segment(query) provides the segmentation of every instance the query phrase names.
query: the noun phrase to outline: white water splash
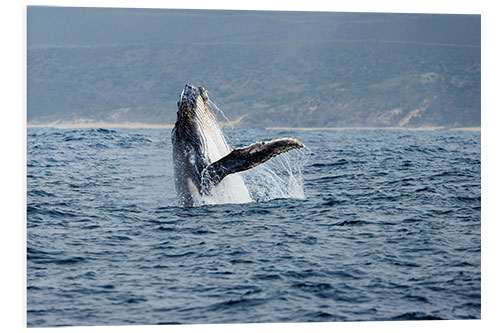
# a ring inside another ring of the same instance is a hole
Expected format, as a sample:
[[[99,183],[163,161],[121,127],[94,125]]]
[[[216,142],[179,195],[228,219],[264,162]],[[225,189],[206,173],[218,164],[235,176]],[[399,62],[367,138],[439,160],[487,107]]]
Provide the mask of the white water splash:
[[[195,205],[206,205],[226,203],[245,203],[253,201],[266,201],[281,198],[288,198],[305,199],[305,195],[302,174],[302,169],[306,163],[309,155],[309,150],[305,147],[299,150],[290,151],[277,156],[256,167],[246,171],[226,176],[218,185],[211,189],[211,195],[206,195],[195,197]],[[209,100],[207,104],[209,113],[198,110],[196,119],[204,130],[201,136],[204,142],[203,147],[211,161],[215,161],[230,153],[231,149],[220,127],[219,115],[233,128],[230,121],[216,104]],[[236,136],[235,141],[241,144],[241,139]],[[196,107],[202,105],[200,100]]]
[[[229,126],[232,129],[234,129],[232,122],[227,118],[222,110],[213,102],[209,99],[207,103],[208,110],[209,110],[214,117],[217,122],[220,123],[219,114]]]
[[[295,150],[279,155],[256,167],[242,173],[243,177],[252,197],[252,199],[259,202],[282,198],[306,199],[306,195],[304,189],[302,170],[307,162],[309,155],[309,150],[305,147],[299,150]]]
[[[193,197],[195,206],[221,204],[238,204],[252,202],[251,197],[243,179],[240,174],[232,174],[227,176],[216,186],[211,189],[210,195],[195,196]]]
[[[207,155],[210,161],[217,161],[231,152],[230,148],[216,118],[212,112],[206,112],[202,109],[203,101],[198,96],[196,118],[194,120],[200,124],[199,128],[203,129],[199,134],[203,141],[201,147],[202,151]],[[231,203],[246,203],[252,201],[251,197],[241,175],[237,174],[227,175],[217,186],[212,188],[209,195],[193,196],[196,205]]]

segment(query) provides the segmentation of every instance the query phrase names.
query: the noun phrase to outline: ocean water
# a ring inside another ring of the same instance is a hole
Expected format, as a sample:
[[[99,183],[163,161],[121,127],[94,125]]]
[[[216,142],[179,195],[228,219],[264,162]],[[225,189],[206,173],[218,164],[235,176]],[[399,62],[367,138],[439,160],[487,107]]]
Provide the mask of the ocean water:
[[[476,319],[481,317],[481,241],[480,132],[451,131],[349,130],[317,131],[293,131],[254,129],[225,129],[230,145],[245,145],[255,141],[287,136],[299,138],[308,148],[289,152],[243,174],[255,201],[247,204],[218,205],[184,208],[177,205],[173,177],[170,130],[136,129],[75,129],[29,128],[27,135],[27,326],[227,323],[402,320],[435,319]]]

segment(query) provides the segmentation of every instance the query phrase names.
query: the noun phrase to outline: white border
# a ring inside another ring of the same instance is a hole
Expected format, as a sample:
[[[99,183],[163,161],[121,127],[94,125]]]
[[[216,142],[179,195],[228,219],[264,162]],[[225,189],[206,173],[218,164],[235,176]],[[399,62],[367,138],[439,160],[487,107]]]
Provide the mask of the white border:
[[[121,331],[214,331],[295,330],[341,331],[412,332],[425,330],[468,331],[490,331],[494,326],[498,313],[498,278],[496,266],[498,259],[495,254],[499,253],[496,239],[499,235],[497,216],[494,208],[497,203],[498,169],[497,156],[499,139],[497,133],[499,105],[494,97],[498,95],[496,81],[499,76],[497,61],[500,57],[498,49],[499,16],[493,1],[393,1],[386,0],[370,1],[339,1],[333,2],[309,0],[305,1],[247,1],[241,2],[213,0],[168,1],[135,0],[95,1],[30,1],[4,2],[0,13],[2,52],[2,85],[1,134],[2,154],[2,230],[0,234],[1,256],[1,327],[9,329],[25,328],[25,289],[25,256],[26,148],[25,41],[25,5],[149,8],[226,9],[375,12],[482,14],[482,313],[482,320],[434,322],[391,322],[289,324],[214,325],[144,326],[51,328],[43,331],[98,331],[102,330]]]

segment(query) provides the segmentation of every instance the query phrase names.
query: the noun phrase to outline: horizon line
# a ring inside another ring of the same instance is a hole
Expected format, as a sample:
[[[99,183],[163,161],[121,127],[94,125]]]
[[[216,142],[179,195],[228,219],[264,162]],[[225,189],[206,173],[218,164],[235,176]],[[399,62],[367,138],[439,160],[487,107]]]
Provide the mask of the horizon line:
[[[86,122],[82,123],[66,122],[36,123],[28,123],[26,123],[26,128],[59,128],[63,129],[106,128],[140,129],[172,129],[175,124],[155,124],[136,122],[117,123],[99,122]],[[259,126],[260,128],[264,128],[270,130],[343,130],[375,130],[379,129],[386,130],[408,130],[412,131],[433,130],[453,130],[476,131],[481,131],[481,126],[464,126],[458,127],[436,126],[407,127],[393,126],[376,127],[372,126],[353,126],[331,127],[311,127],[271,126]],[[246,127],[244,126],[233,126],[227,123],[220,123],[222,127]]]

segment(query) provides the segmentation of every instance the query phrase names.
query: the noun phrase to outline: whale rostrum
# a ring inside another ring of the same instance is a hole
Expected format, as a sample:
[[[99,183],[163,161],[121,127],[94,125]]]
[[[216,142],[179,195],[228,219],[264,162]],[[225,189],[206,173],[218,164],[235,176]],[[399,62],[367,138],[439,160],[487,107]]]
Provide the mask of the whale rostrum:
[[[242,203],[251,201],[251,197],[242,177],[236,173],[255,167],[277,155],[293,149],[302,148],[303,144],[299,140],[292,138],[281,138],[263,142],[258,141],[245,147],[230,149],[214,116],[208,109],[207,104],[209,99],[205,88],[187,84],[181,93],[178,104],[177,119],[172,134],[174,173],[177,195],[181,204],[185,206],[210,203]]]

